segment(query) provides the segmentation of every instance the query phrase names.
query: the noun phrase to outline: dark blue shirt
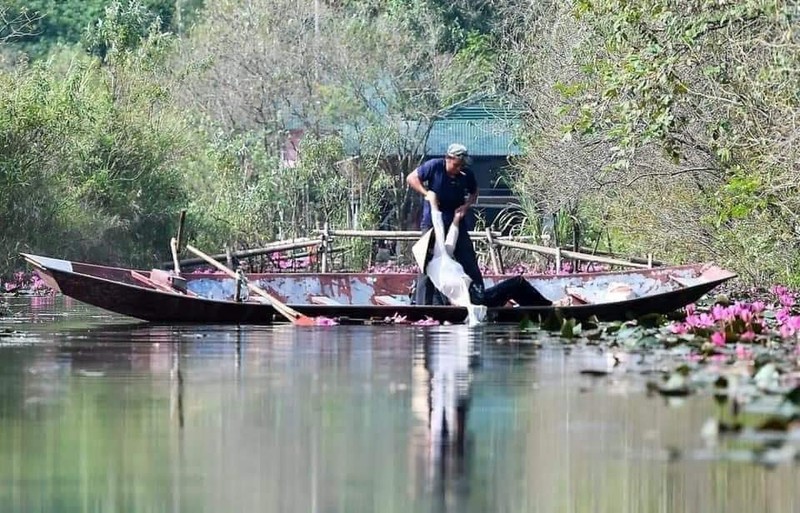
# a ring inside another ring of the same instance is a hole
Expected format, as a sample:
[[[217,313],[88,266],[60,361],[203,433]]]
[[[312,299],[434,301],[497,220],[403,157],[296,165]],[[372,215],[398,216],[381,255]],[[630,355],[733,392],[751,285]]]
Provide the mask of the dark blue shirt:
[[[467,168],[462,169],[454,178],[447,175],[445,165],[445,159],[438,158],[427,161],[420,166],[417,171],[420,181],[427,184],[427,189],[436,193],[440,210],[442,211],[445,227],[449,227],[454,217],[455,210],[465,203],[465,197],[477,191],[477,185],[474,174]],[[423,215],[420,225],[424,231],[432,225],[431,218],[430,203],[425,200],[423,208]],[[471,224],[468,219],[467,224]]]

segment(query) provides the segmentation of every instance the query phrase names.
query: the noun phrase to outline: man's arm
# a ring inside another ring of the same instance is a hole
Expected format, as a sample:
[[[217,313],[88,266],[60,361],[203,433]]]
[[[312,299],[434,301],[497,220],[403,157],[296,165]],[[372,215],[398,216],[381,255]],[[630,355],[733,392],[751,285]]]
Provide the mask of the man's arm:
[[[429,201],[434,202],[436,197],[434,192],[426,189],[421,180],[419,174],[419,168],[415,169],[415,170],[408,174],[407,179],[407,184],[414,190],[422,195],[425,199]]]

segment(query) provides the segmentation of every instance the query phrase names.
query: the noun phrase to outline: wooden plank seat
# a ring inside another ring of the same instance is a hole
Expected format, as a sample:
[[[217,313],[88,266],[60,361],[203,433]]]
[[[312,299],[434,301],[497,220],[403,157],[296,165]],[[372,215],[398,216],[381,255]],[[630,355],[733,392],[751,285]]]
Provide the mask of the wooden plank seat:
[[[700,280],[695,278],[691,278],[681,277],[673,275],[669,275],[669,279],[673,281],[682,287],[691,287],[697,284]]]
[[[579,305],[590,304],[592,303],[584,293],[581,289],[573,287],[566,287],[565,292],[567,296],[571,300],[569,304],[574,305]]]
[[[399,306],[408,305],[408,303],[400,300],[392,296],[386,295],[379,295],[374,297],[374,300],[377,304],[387,306]]]
[[[152,280],[148,277],[136,271],[132,270],[130,272],[132,278],[136,281],[143,285],[146,285],[147,287],[166,292],[175,292],[172,288],[166,285],[158,283]]]
[[[130,271],[131,276],[134,280],[147,287],[166,292],[189,295],[193,297],[199,297],[197,294],[187,289],[185,279],[173,276],[169,272],[161,270],[155,269],[150,272],[150,277],[133,270]]]

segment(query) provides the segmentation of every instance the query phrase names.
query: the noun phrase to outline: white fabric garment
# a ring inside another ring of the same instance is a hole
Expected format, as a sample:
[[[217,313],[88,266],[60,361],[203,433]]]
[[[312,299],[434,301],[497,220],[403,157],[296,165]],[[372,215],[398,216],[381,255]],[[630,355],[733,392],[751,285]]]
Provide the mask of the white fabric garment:
[[[453,305],[466,307],[468,312],[468,325],[477,325],[484,321],[486,314],[486,307],[482,305],[473,305],[470,300],[469,289],[472,279],[465,273],[463,268],[452,256],[458,238],[459,230],[458,223],[454,221],[445,239],[444,224],[441,211],[435,205],[431,203],[431,217],[435,238],[433,256],[425,269],[426,274],[441,293],[450,300]]]

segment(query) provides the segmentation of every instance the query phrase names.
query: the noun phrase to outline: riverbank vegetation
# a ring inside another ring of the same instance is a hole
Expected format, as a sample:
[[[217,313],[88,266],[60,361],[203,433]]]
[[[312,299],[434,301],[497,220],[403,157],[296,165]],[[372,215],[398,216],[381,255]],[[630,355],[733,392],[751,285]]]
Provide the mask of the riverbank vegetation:
[[[427,121],[450,106],[480,93],[491,93],[522,107],[523,125],[517,136],[524,153],[513,161],[512,184],[529,219],[554,214],[577,223],[585,243],[638,254],[653,252],[662,261],[714,260],[755,283],[798,282],[798,108],[800,84],[799,10],[792,3],[760,1],[650,0],[622,5],[609,1],[518,2],[354,0],[84,1],[6,2],[0,11],[0,268],[4,273],[20,266],[17,251],[30,251],[77,259],[148,266],[168,259],[168,242],[182,207],[189,211],[188,235],[201,247],[252,247],[277,238],[303,235],[327,221],[336,226],[408,228],[416,207],[401,178],[418,164]]]

